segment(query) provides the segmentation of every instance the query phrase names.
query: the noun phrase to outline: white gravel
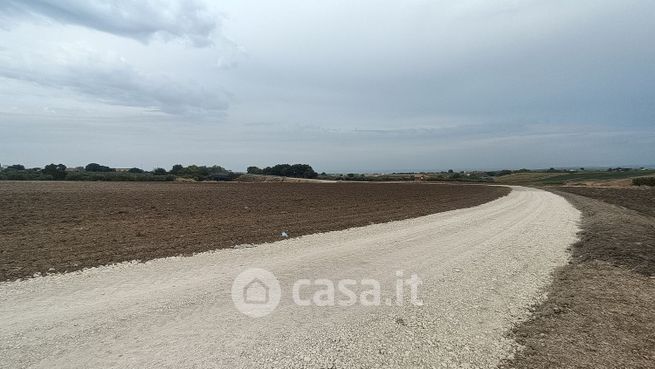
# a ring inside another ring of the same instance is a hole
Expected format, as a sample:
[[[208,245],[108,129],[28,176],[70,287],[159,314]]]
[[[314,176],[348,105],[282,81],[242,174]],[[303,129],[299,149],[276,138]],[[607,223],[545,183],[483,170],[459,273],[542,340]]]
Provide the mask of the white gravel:
[[[296,367],[319,368],[385,367],[490,368],[513,351],[515,344],[504,336],[515,322],[527,317],[528,307],[538,299],[550,280],[553,269],[568,262],[566,248],[575,241],[580,213],[562,198],[545,191],[517,187],[508,196],[480,206],[406,220],[296,238],[256,247],[203,253],[195,256],[160,259],[144,263],[129,263],[0,284],[0,367],[5,368],[211,368]],[[418,274],[423,282],[418,291],[424,306],[398,305],[333,307],[297,306],[291,300],[291,286],[297,278],[355,279],[372,278],[381,281],[384,299],[393,294],[397,270]],[[250,318],[235,309],[230,294],[233,279],[248,267],[264,268],[278,276],[282,290],[281,303],[273,313],[261,318]]]

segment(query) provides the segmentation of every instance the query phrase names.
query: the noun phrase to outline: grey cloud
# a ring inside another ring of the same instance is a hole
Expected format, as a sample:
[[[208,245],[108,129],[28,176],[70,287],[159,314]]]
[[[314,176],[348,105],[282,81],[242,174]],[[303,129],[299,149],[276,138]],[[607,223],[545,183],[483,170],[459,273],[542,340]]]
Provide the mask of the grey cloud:
[[[270,94],[282,104],[286,101],[302,102],[305,109],[312,109],[311,119],[315,121],[333,113],[318,109],[324,107],[346,117],[332,121],[352,120],[359,123],[367,116],[383,122],[406,125],[408,116],[460,116],[475,120],[511,120],[619,123],[625,121],[643,126],[650,125],[655,117],[653,90],[645,87],[653,84],[655,48],[646,46],[652,37],[652,3],[641,1],[612,2],[582,0],[578,2],[529,0],[508,2],[459,0],[434,2],[406,1],[376,8],[374,1],[360,1],[343,8],[324,2],[300,8],[288,22],[278,22],[274,16],[267,26],[280,32],[247,32],[249,24],[242,25],[245,36],[238,39],[258,57],[242,64],[237,71],[240,85],[249,80],[261,90],[273,86],[279,89]],[[366,24],[383,24],[385,27],[367,27]],[[297,32],[301,27],[312,32]],[[321,6],[333,11],[321,11]]]
[[[218,15],[209,12],[205,5],[195,0],[166,1],[160,0],[126,1],[74,0],[6,0],[0,3],[0,19],[7,29],[7,24],[16,23],[18,19],[37,20],[41,19],[66,24],[73,24],[145,42],[157,37],[167,39],[171,38],[189,40],[194,46],[207,46],[212,44],[211,35],[220,27]]]
[[[47,63],[37,53],[19,60],[0,53],[0,76],[6,78],[34,83],[40,86],[70,90],[94,100],[109,104],[143,108],[175,115],[210,114],[221,114],[228,106],[229,95],[218,88],[207,89],[194,83],[180,83],[163,76],[143,74],[120,59],[88,53],[83,55],[67,55],[68,59],[55,63]]]

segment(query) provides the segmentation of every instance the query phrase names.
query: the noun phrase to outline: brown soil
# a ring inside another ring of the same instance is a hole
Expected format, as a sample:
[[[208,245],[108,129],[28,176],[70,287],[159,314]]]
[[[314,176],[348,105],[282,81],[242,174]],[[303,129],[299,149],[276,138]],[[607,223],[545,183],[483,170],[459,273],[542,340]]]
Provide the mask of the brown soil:
[[[583,212],[581,241],[572,247],[572,262],[557,272],[546,301],[535,308],[533,318],[517,327],[514,332],[517,340],[524,348],[514,359],[503,363],[502,367],[525,368],[655,368],[655,219],[652,207],[648,208],[648,203],[653,204],[652,190],[622,189],[560,188],[563,192],[559,192]]]
[[[31,276],[36,273],[61,272],[131,260],[144,260],[231,247],[238,244],[257,243],[279,240],[282,231],[286,231],[291,237],[419,216],[481,204],[505,195],[509,192],[509,188],[471,185],[338,183],[334,184],[304,183],[129,183],[94,182],[0,182],[0,281]]]
[[[650,216],[655,217],[655,188],[643,186],[639,187],[634,186],[627,188],[609,188],[587,187],[561,187],[559,190],[592,198],[616,205],[626,208],[635,210]]]

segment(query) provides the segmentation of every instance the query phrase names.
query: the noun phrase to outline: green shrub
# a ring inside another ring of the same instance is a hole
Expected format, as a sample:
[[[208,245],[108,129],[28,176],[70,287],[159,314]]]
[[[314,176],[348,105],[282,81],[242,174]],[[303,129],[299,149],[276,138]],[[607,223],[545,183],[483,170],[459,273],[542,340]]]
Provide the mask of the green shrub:
[[[85,171],[90,172],[113,172],[116,170],[115,169],[102,165],[95,163],[90,163],[85,167]]]
[[[180,164],[176,164],[174,165],[173,165],[170,171],[171,174],[176,175],[180,173],[184,168],[184,166]]]
[[[65,180],[74,181],[171,181],[175,180],[175,176],[171,175],[156,175],[149,173],[139,173],[117,172],[69,172]]]
[[[247,173],[250,174],[263,174],[263,170],[260,168],[256,166],[249,166],[247,169]]]
[[[155,175],[166,175],[167,173],[167,171],[163,168],[156,168],[151,172]]]
[[[270,175],[289,177],[302,178],[315,178],[319,175],[313,169],[312,167],[306,164],[279,164],[272,167],[267,167],[262,170],[263,174]]]
[[[169,174],[164,168],[154,168],[151,173],[135,167],[125,171],[117,171],[113,168],[95,163],[90,163],[84,168],[80,167],[70,172],[64,164],[53,164],[46,165],[43,169],[38,168],[26,169],[21,165],[14,165],[0,171],[0,180],[56,180],[79,181],[173,181],[178,177],[189,178],[201,181],[207,180],[222,181],[231,181],[241,176],[220,166],[215,165],[210,167],[193,165],[186,167],[176,164]]]
[[[21,170],[5,169],[0,175],[0,180],[53,180],[54,178],[50,175],[44,174],[40,171],[28,170]]]
[[[209,167],[206,166],[190,165],[186,167],[179,168],[176,164],[170,172],[180,177],[193,179],[198,181],[211,180],[230,180],[234,178],[234,173],[220,166],[216,165]]]
[[[53,163],[53,164],[46,165],[42,171],[41,172],[46,175],[50,175],[53,179],[57,180],[61,180],[65,178],[67,174],[66,170],[66,166],[62,164],[57,164],[57,165]]]

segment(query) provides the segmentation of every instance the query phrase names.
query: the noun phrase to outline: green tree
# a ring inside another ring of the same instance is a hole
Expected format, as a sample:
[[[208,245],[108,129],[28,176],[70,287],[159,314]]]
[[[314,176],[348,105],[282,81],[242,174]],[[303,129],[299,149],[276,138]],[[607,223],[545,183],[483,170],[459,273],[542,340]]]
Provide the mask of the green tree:
[[[137,174],[144,173],[144,170],[141,169],[136,167],[133,167],[128,170],[129,173],[132,173]]]
[[[46,165],[43,170],[41,170],[42,173],[48,175],[52,176],[53,179],[58,180],[64,180],[67,174],[66,171],[66,166],[62,164],[57,164],[51,163],[53,164]]]
[[[288,177],[305,178],[316,178],[318,175],[313,169],[312,167],[306,164],[278,164],[272,167],[267,167],[263,169],[263,174],[282,176]]]
[[[180,164],[174,164],[170,172],[172,174],[176,175],[180,173],[184,168],[184,166]]]
[[[95,163],[90,163],[85,167],[85,171],[92,172],[111,172],[115,171],[113,168]]]
[[[247,169],[247,173],[252,174],[263,174],[263,170],[260,168],[256,166],[249,166]]]
[[[166,175],[167,173],[167,171],[163,168],[156,168],[151,172],[155,175]]]

